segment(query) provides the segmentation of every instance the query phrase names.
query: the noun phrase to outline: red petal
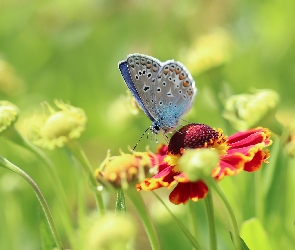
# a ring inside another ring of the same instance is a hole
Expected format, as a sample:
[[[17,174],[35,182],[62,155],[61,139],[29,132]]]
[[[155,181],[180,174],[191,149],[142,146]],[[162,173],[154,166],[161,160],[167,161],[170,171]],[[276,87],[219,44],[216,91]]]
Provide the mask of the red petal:
[[[269,158],[269,154],[268,151],[263,151],[259,150],[254,156],[251,161],[245,163],[244,170],[248,172],[253,172],[257,170],[261,167],[263,162],[267,162],[265,161]]]
[[[191,199],[194,201],[197,201],[205,197],[208,191],[208,187],[206,185],[203,181],[199,181],[195,182],[183,183],[178,183],[178,184],[170,194],[169,199],[173,204],[177,205],[182,203],[183,204],[187,203],[188,200]]]
[[[220,165],[216,169],[212,171],[212,176],[218,180],[220,180],[225,176],[231,176],[235,175],[239,173],[243,170],[244,163],[245,161],[242,154],[233,154],[231,155],[227,155],[221,156]]]

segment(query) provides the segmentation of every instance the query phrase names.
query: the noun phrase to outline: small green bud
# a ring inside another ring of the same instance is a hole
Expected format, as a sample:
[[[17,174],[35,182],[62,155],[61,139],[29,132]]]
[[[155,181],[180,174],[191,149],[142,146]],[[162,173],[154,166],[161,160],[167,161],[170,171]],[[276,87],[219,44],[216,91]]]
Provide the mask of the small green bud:
[[[47,103],[45,103],[50,113],[41,123],[35,126],[33,132],[30,139],[38,146],[49,149],[53,149],[56,147],[63,147],[67,143],[72,140],[79,138],[84,131],[86,126],[87,118],[85,112],[81,109],[64,103],[60,101],[55,101],[56,106],[61,110],[56,111]]]
[[[214,168],[215,168],[219,161],[219,155],[217,151],[216,153],[216,150],[209,148],[202,148],[198,149],[187,149],[179,161],[179,166],[182,171],[186,174],[189,180],[193,182],[198,180],[203,179],[203,180],[209,177],[211,177],[211,173]]]
[[[132,243],[135,237],[136,233],[136,226],[134,221],[132,218],[109,214],[103,217],[98,220],[94,220],[91,226],[87,228],[84,241],[84,249],[91,250],[104,249],[113,250],[122,249],[126,249],[126,245]]]
[[[6,130],[11,126],[14,124],[18,117],[19,111],[18,107],[11,103],[7,101],[0,101],[0,133]]]
[[[260,90],[253,94],[247,94],[233,95],[226,101],[225,106],[225,110],[223,114],[224,118],[227,119],[236,130],[246,130],[255,127],[260,123],[269,118],[274,119],[274,115],[273,112],[276,108],[279,101],[279,96],[276,91],[266,89],[264,90]]]

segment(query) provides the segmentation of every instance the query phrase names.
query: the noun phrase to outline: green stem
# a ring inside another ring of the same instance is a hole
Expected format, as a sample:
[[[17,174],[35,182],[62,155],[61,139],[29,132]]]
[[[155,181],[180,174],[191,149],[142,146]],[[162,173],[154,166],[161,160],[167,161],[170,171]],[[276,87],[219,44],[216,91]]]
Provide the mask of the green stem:
[[[31,178],[29,175],[28,175],[22,170],[10,162],[6,159],[0,156],[0,164],[1,166],[10,170],[20,176],[28,182],[33,189],[38,199],[43,210],[48,223],[52,234],[58,249],[62,250],[63,248],[61,240],[55,225],[54,221],[47,203],[41,191],[37,185]]]
[[[255,213],[260,222],[263,223],[264,219],[263,217],[264,211],[264,198],[263,191],[261,187],[263,186],[261,180],[261,173],[262,175],[261,169],[260,171],[256,171],[254,174],[254,180],[255,190],[254,194],[255,198]]]
[[[216,230],[214,216],[214,209],[212,196],[212,192],[209,191],[207,194],[206,198],[204,199],[206,211],[207,218],[209,230],[210,244],[210,249],[213,250],[217,250],[217,243]]]
[[[170,210],[167,206],[158,195],[154,192],[153,193],[157,198],[163,205],[171,216],[172,216],[175,221],[178,225],[181,230],[190,242],[195,249],[197,250],[201,250],[201,248],[198,242],[194,236],[190,233],[184,225]]]
[[[196,239],[197,237],[197,226],[196,228],[197,222],[196,224],[197,220],[197,219],[193,204],[194,203],[190,200],[187,205],[188,211],[188,218],[189,216],[188,221],[190,230],[192,234]]]
[[[116,203],[115,214],[118,215],[116,214],[120,215],[124,215],[125,217],[126,213],[126,209],[125,198],[124,193],[122,189],[118,189],[120,190],[117,190],[117,196]]]
[[[28,150],[36,156],[40,160],[43,162],[52,179],[54,184],[53,187],[55,189],[57,196],[60,201],[60,208],[63,210],[61,218],[64,223],[70,242],[74,245],[75,240],[73,228],[70,217],[70,209],[67,202],[67,197],[63,186],[60,178],[56,170],[56,169],[51,161],[43,151],[31,143],[27,140],[12,126],[2,134],[5,138],[22,147]]]
[[[101,215],[105,215],[105,210],[104,206],[101,192],[97,188],[97,183],[93,173],[94,173],[90,164],[84,152],[76,140],[71,142],[67,146],[72,153],[82,166],[88,177],[91,185],[91,187],[94,192],[95,197],[97,206]]]
[[[232,223],[233,231],[233,240],[235,248],[235,249],[239,250],[241,249],[239,233],[237,222],[235,217],[234,212],[230,204],[225,195],[215,180],[210,178],[210,180],[208,177],[209,186],[214,189],[221,199],[225,205],[227,209]]]
[[[153,250],[157,250],[161,249],[158,237],[155,229],[148,211],[142,198],[139,192],[132,188],[127,189],[125,192],[134,205],[142,221],[148,237],[152,248]]]

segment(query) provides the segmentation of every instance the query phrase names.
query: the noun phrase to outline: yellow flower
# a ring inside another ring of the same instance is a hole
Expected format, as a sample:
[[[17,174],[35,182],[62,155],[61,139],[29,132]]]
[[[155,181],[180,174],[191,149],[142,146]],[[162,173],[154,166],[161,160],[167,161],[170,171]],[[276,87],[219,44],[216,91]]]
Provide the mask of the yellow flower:
[[[275,91],[267,89],[262,90],[258,90],[253,94],[241,94],[232,96],[226,101],[225,106],[225,110],[223,114],[224,118],[227,119],[236,130],[244,130],[255,127],[261,122],[266,119],[267,115],[270,114],[271,118],[274,116],[273,111],[275,111],[279,101],[279,95]]]
[[[14,124],[18,117],[19,111],[18,107],[11,103],[7,101],[0,101],[0,133],[6,130]]]
[[[232,51],[232,46],[233,42],[228,33],[225,30],[219,29],[211,33],[206,35],[204,35],[197,39],[191,46],[187,52],[185,57],[186,63],[185,63],[192,74],[199,74],[211,69],[221,66],[227,62],[230,58]]]
[[[40,124],[35,124],[32,132],[30,136],[33,143],[43,148],[46,148],[51,150],[57,147],[63,147],[72,140],[79,138],[85,129],[86,125],[87,119],[85,112],[80,108],[75,107],[56,100],[55,105],[61,110],[55,111],[48,103],[44,103],[47,107],[50,114],[43,119]]]
[[[136,152],[132,154],[126,154],[122,153],[121,155],[109,158],[109,155],[102,165],[102,167],[96,170],[95,175],[96,179],[104,184],[111,184],[115,188],[121,188],[125,189],[129,188],[129,184],[134,184],[139,181],[143,180],[148,174],[151,166],[153,157],[151,153],[146,152],[142,153]]]
[[[126,249],[126,244],[128,243],[130,244],[134,239],[136,235],[137,230],[136,225],[132,217],[128,217],[116,216],[108,214],[100,219],[95,219],[90,222],[90,226],[88,226],[85,232],[84,245],[83,249],[91,250],[102,249]]]
[[[5,61],[0,59],[0,93],[4,93],[6,95],[10,96],[14,96],[20,94],[23,90],[24,88],[23,83],[19,77],[16,74],[14,70],[11,65],[10,65]]]

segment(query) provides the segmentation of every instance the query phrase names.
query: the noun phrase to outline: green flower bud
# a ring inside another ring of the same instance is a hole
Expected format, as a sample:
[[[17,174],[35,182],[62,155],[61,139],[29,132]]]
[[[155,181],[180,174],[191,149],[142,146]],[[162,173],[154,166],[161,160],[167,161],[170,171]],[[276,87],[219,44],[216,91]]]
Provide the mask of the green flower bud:
[[[225,106],[225,110],[223,114],[224,118],[227,119],[236,130],[246,130],[255,127],[259,124],[260,125],[264,125],[260,122],[270,119],[274,119],[274,112],[278,104],[279,100],[279,96],[276,91],[266,89],[264,90],[260,90],[253,94],[247,94],[233,95],[226,101]]]
[[[126,249],[126,245],[131,243],[134,239],[137,231],[135,223],[132,218],[120,216],[115,216],[110,214],[103,217],[98,220],[94,220],[93,224],[89,227],[87,229],[85,236],[83,249],[91,250],[104,249],[113,250],[122,249]]]
[[[6,130],[14,124],[18,117],[19,111],[18,107],[11,103],[7,101],[0,101],[0,133],[1,133]]]
[[[214,168],[215,168],[219,161],[219,155],[217,151],[211,148],[201,148],[199,149],[186,149],[185,152],[179,161],[179,166],[182,172],[186,174],[189,180],[193,182],[202,179],[202,180],[206,180],[207,178],[211,178],[211,173]]]
[[[61,110],[56,111],[47,103],[45,103],[50,113],[50,115],[46,117],[42,120],[40,124],[34,126],[34,130],[31,134],[31,139],[33,143],[43,148],[52,149],[56,147],[64,147],[66,143],[72,140],[79,138],[84,130],[85,130],[87,119],[85,112],[81,109],[64,103],[60,101],[55,101],[56,106]]]

